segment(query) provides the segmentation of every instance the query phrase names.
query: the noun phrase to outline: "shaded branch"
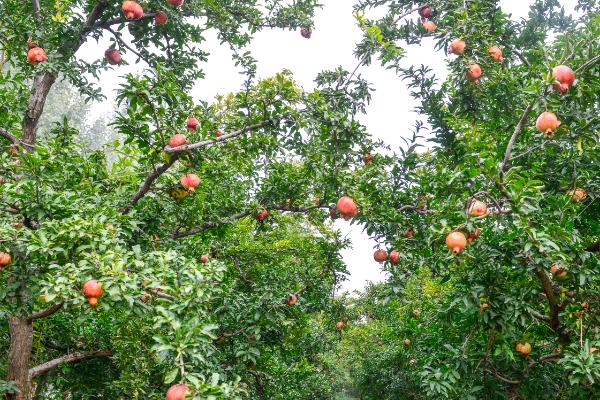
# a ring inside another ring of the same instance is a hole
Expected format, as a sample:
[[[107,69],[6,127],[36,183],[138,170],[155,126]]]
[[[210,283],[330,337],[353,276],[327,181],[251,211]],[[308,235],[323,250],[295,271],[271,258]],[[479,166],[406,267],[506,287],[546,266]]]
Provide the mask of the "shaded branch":
[[[266,120],[259,123],[245,127],[243,128],[215,139],[212,139],[190,144],[180,146],[173,148],[167,145],[164,150],[169,153],[180,153],[219,143],[224,142],[248,132],[273,124],[273,121],[269,120]]]
[[[156,289],[149,290],[149,292],[155,296],[159,298],[166,299],[172,301],[176,300],[176,297]]]
[[[542,364],[542,363],[554,361],[560,359],[563,355],[559,353],[554,353],[556,354],[551,354],[543,356],[542,356],[537,360],[533,360],[528,364],[529,368],[533,367],[537,364]]]
[[[169,161],[155,169],[150,175],[148,175],[136,193],[132,196],[131,201],[132,205],[137,204],[140,199],[149,191],[153,182],[157,179],[171,167],[178,159],[178,155],[173,155],[169,160]],[[124,213],[128,212],[131,206],[127,206],[121,211]]]
[[[583,64],[578,68],[575,71],[576,74],[580,73],[594,64],[600,61],[600,55],[597,55]]]
[[[77,352],[65,355],[52,360],[29,369],[29,374],[30,378],[34,377],[55,368],[60,365],[65,363],[77,361],[90,358],[99,357],[110,357],[115,353],[109,349],[105,351],[99,351]]]
[[[543,269],[538,267],[533,271],[542,285],[542,288],[547,298],[550,310],[550,317],[549,326],[552,330],[556,332],[558,330],[560,322],[559,321],[559,314],[560,308],[552,287],[552,282]]]
[[[2,128],[0,128],[0,135],[15,145],[20,145],[28,148],[33,150],[34,146],[28,143],[26,143],[22,141],[18,138],[10,133],[6,130]]]
[[[495,377],[497,379],[503,382],[514,385],[520,385],[522,381],[518,380],[512,380],[503,376],[497,372],[487,369],[484,370],[489,373]]]
[[[64,304],[62,301],[49,307],[43,310],[36,312],[32,314],[27,318],[29,322],[32,322],[38,319],[40,319],[51,315],[63,308]]]
[[[500,177],[502,178],[508,167],[513,147],[515,143],[517,138],[522,131],[527,121],[527,119],[534,105],[534,102],[531,102],[525,109],[516,127],[515,128],[506,148],[505,154],[500,170]]]

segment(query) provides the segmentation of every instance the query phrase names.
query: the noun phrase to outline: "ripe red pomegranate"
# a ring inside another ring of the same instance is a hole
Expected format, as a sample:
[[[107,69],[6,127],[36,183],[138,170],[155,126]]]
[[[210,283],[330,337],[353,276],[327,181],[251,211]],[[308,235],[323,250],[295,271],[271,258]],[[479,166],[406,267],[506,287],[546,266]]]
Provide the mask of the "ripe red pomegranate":
[[[344,322],[340,321],[336,323],[336,326],[335,326],[337,330],[342,330],[344,328],[345,324]]]
[[[297,300],[297,296],[293,294],[286,300],[286,304],[292,306],[296,304]]]
[[[83,293],[85,297],[90,298],[98,298],[102,297],[103,293],[102,285],[101,283],[96,281],[97,280],[88,280],[83,286]]]
[[[419,8],[418,12],[421,17],[424,18],[428,18],[432,15],[433,11],[433,10],[430,6],[426,5]]]
[[[111,65],[115,65],[120,64],[122,60],[122,56],[119,50],[118,50],[114,48],[110,48],[105,51],[105,58],[107,62]]]
[[[422,21],[422,25],[425,30],[430,33],[435,31],[437,29],[437,25],[432,21],[428,20],[423,22]]]
[[[174,136],[170,138],[169,142],[169,146],[173,148],[181,146],[189,143],[189,141],[186,135],[182,134],[175,134]]]
[[[467,71],[466,76],[468,80],[475,84],[479,84],[479,79],[482,75],[482,71],[481,67],[477,64],[470,64]]]
[[[554,135],[558,127],[560,126],[561,122],[554,113],[550,112],[544,112],[539,115],[536,121],[536,128],[545,135],[546,138],[550,138],[554,137]]]
[[[570,195],[573,202],[579,202],[583,200],[586,196],[587,194],[585,190],[581,188],[577,188],[568,192],[568,195]]]
[[[199,122],[196,118],[192,117],[189,117],[187,121],[187,125],[188,129],[192,132],[195,132],[199,124]]]
[[[128,0],[123,2],[122,6],[122,10],[126,18],[130,20],[135,19],[141,18],[143,15],[143,8],[137,3],[134,1]]]
[[[201,257],[201,263],[206,264],[208,261],[208,256],[207,254],[203,254]]]
[[[169,3],[174,6],[179,7],[184,4],[184,0],[167,0],[168,2]]]
[[[310,39],[312,35],[312,29],[309,27],[308,27],[304,26],[306,27],[301,27],[300,33],[301,31],[301,36],[307,39]]]
[[[343,196],[338,200],[337,205],[337,209],[341,215],[345,220],[349,220],[356,216],[358,212],[358,208],[356,204],[352,198],[348,196]]]
[[[11,255],[7,253],[1,252],[0,255],[0,269],[1,269],[11,264]]]
[[[43,48],[41,48],[29,38],[27,43],[28,47],[27,59],[30,64],[35,65],[39,64],[40,62],[44,62],[48,60],[48,58]]]
[[[256,211],[253,213],[253,217],[258,221],[261,222],[265,220],[268,216],[269,215],[268,211],[264,208],[263,207],[260,211]]]
[[[397,263],[399,259],[399,252],[395,249],[393,249],[390,253],[389,257],[392,264],[397,264]]]
[[[503,60],[503,56],[502,51],[499,47],[494,45],[495,46],[490,46],[488,49],[488,51],[491,55],[496,61],[501,61]]]
[[[166,400],[185,400],[186,398],[186,392],[190,389],[185,385],[180,385],[175,385],[171,386],[167,392],[166,396]]]
[[[473,200],[470,205],[469,208],[469,215],[475,217],[477,217],[482,216],[487,214],[487,205],[484,203],[478,200]]]
[[[457,255],[466,247],[467,241],[465,236],[462,232],[454,231],[449,234],[446,238],[446,245],[452,250],[455,255]]]
[[[221,130],[217,130],[215,135],[216,135],[217,138],[221,137],[223,134]]]
[[[388,254],[385,250],[379,249],[375,251],[373,256],[375,261],[382,263],[387,259],[388,255]]]
[[[552,69],[552,77],[558,82],[552,86],[557,90],[561,91],[563,94],[567,92],[569,88],[573,85],[576,77],[575,73],[572,69],[567,66],[563,65],[559,65]]]
[[[155,23],[158,25],[163,25],[167,23],[168,19],[168,15],[163,11],[158,11],[155,16]]]
[[[449,53],[457,55],[462,55],[464,52],[466,47],[466,43],[461,39],[454,39],[450,44],[448,51]]]
[[[189,191],[195,191],[195,189],[200,183],[200,178],[195,174],[192,173],[184,175],[181,179],[180,182],[183,187]]]

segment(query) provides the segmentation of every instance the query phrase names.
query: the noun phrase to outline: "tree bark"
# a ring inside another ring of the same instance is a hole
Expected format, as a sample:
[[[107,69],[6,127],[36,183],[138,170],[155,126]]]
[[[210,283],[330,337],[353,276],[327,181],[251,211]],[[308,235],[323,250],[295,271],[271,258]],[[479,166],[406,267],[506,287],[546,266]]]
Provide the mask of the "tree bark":
[[[33,340],[33,326],[31,321],[25,316],[14,316],[9,318],[10,342],[10,346],[7,369],[8,369],[7,378],[8,381],[15,381],[17,387],[20,392],[6,395],[8,400],[28,400],[30,387],[29,370],[29,364]]]
[[[49,92],[56,79],[56,76],[48,72],[44,72],[36,76],[33,83],[28,105],[23,121],[23,133],[21,139],[21,141],[34,146],[36,140],[37,128],[39,120],[43,111],[46,99]]]

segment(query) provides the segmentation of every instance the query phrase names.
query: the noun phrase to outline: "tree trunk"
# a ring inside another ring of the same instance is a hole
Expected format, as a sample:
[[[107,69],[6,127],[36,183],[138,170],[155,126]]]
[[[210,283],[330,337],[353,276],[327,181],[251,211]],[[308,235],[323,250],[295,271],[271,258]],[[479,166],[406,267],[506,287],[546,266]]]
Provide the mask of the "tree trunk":
[[[6,399],[13,400],[28,400],[29,396],[30,383],[29,374],[29,363],[32,349],[33,337],[33,326],[31,321],[25,316],[15,316],[9,318],[10,342],[10,346],[7,369],[8,368],[7,381],[15,381],[19,392],[15,394],[8,394]]]
[[[23,121],[23,127],[21,140],[26,143],[34,145],[36,140],[37,126],[41,115],[43,111],[46,99],[49,92],[56,79],[56,76],[48,72],[44,72],[35,76],[26,112]]]

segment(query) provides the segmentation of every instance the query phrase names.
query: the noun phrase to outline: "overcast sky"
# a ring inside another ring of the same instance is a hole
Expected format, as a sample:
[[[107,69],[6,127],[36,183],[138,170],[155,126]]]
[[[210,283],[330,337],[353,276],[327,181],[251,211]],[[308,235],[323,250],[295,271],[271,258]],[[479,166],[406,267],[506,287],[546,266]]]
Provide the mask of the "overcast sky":
[[[324,7],[317,11],[313,35],[310,40],[302,38],[299,32],[279,31],[266,31],[258,33],[249,49],[258,61],[258,74],[260,78],[269,77],[285,68],[291,70],[299,84],[307,90],[314,89],[313,80],[320,71],[333,69],[340,65],[349,70],[356,66],[357,61],[353,56],[354,45],[360,40],[361,33],[352,16],[352,0],[322,0]],[[374,65],[358,70],[376,88],[371,103],[361,120],[373,136],[383,140],[393,148],[400,146],[402,136],[408,137],[416,116],[410,112],[415,106],[402,82],[394,73]],[[204,49],[210,52],[209,62],[205,65],[206,79],[200,80],[191,94],[197,99],[212,101],[215,95],[239,90],[243,79],[234,67],[229,49],[219,45],[215,34],[210,32],[206,35],[208,40]],[[351,275],[342,288],[349,291],[362,289],[368,281],[379,281],[386,278],[372,257],[375,243],[369,239],[360,227],[339,220],[335,225],[353,241],[353,248],[342,253]],[[425,64],[434,70],[439,78],[443,79],[446,74],[446,59],[443,52],[435,52],[431,40],[425,40],[421,45],[407,47],[406,63]],[[105,94],[108,98],[107,102],[98,106],[94,110],[106,110],[114,99],[114,90],[121,76],[128,72],[136,72],[145,65],[136,64],[116,68],[103,74],[102,79]],[[501,8],[511,14],[513,19],[527,17],[528,7],[534,0],[500,0]],[[93,60],[103,55],[103,47],[107,43],[91,41],[82,48],[80,54],[84,59]],[[571,12],[576,0],[563,0],[566,10]],[[124,59],[134,61],[133,55],[127,54]]]

